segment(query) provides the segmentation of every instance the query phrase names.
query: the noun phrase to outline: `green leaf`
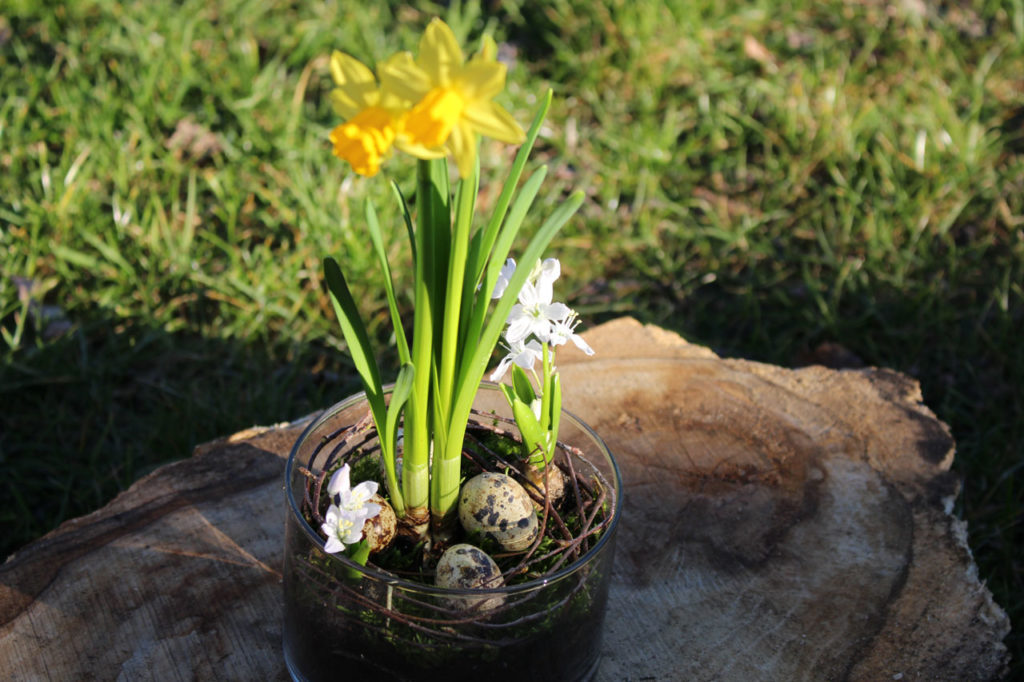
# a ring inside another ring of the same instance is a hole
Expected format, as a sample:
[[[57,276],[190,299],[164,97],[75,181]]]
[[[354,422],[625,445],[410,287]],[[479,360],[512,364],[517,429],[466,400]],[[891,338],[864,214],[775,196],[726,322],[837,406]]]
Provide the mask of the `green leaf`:
[[[499,388],[504,395],[509,406],[511,407],[515,404],[516,396],[513,387],[503,383],[504,384],[499,384]]]
[[[550,400],[552,388],[551,384],[552,380],[552,353],[549,345],[545,343],[542,348],[542,384],[541,388],[543,399],[543,405],[541,410],[540,419],[542,427],[547,431],[550,426]]]
[[[418,235],[424,247],[419,254],[424,260],[423,275],[429,282],[430,297],[427,303],[431,307],[433,320],[443,320],[444,295],[450,255],[451,235],[450,191],[447,164],[443,158],[429,161],[421,161],[420,166],[425,172],[419,174],[417,187]],[[434,334],[439,334],[441,329],[435,325]],[[435,347],[440,347],[439,339],[434,340]],[[424,304],[416,300],[417,307]]]
[[[533,462],[536,454],[540,452],[542,460],[547,449],[547,433],[541,426],[529,405],[517,399],[512,406],[514,418],[523,438],[524,454]]]
[[[529,377],[525,371],[517,365],[513,364],[512,369],[512,378],[516,396],[523,402],[529,405],[537,397]]]
[[[407,364],[410,360],[410,354],[404,329],[400,315],[394,290],[391,271],[378,218],[372,203],[367,199],[365,206],[366,220],[370,237],[384,276],[384,285],[397,346],[400,362]]]
[[[546,463],[550,462],[553,457],[559,433],[562,401],[560,378],[557,372],[553,372],[551,377],[549,417],[550,421],[548,430],[549,436],[548,448],[546,454]]]
[[[396,433],[398,419],[402,409],[410,396],[414,382],[415,368],[412,363],[403,363],[393,388],[391,400],[388,409],[387,433]]]
[[[448,416],[454,393],[453,385],[466,345],[464,337],[460,334],[465,332],[467,325],[463,318],[469,315],[475,282],[466,280],[466,262],[469,246],[475,201],[479,184],[479,165],[477,162],[471,175],[459,182],[456,192],[454,219],[449,247],[449,259],[444,304],[444,323],[441,330],[439,381],[440,390],[437,396],[446,430]]]
[[[467,261],[467,273],[478,286],[471,313],[467,315],[468,324],[462,334],[467,348],[475,346],[482,328],[497,278],[506,260],[515,236],[518,232],[527,213],[538,193],[547,171],[546,167],[542,167],[530,177],[516,195],[516,189],[552,100],[552,93],[549,88],[542,100],[523,144],[518,151],[487,225],[473,236]],[[500,230],[505,237],[502,243],[495,247]],[[515,200],[510,215],[508,211],[514,195]]]
[[[547,166],[541,166],[527,179],[512,206],[492,249],[493,253],[488,265],[484,288],[488,290],[488,295],[493,287],[522,225],[539,192],[548,172]],[[533,266],[530,262],[527,271]]]
[[[465,334],[466,347],[476,347],[492,299],[492,294],[502,267],[506,260],[519,230],[539,191],[546,174],[546,167],[541,167],[524,184],[515,201],[501,234],[502,238],[498,241],[489,255],[490,259],[482,285],[477,290],[468,328]]]
[[[376,426],[381,432],[385,417],[385,407],[382,386],[378,368],[372,352],[367,332],[341,270],[336,261],[328,256],[324,261],[325,278],[340,325],[355,367],[362,381]]]
[[[418,369],[415,375],[410,403],[405,415],[405,444],[402,484],[405,504],[409,507],[427,506],[429,493],[429,477],[428,466],[431,434],[429,409],[434,359],[435,316],[440,313],[434,308],[437,295],[435,251],[436,232],[440,230],[447,232],[447,215],[441,216],[442,223],[434,223],[433,219],[442,213],[437,204],[446,212],[445,200],[434,181],[438,163],[421,160],[417,164],[416,206],[418,223],[413,234],[416,254],[414,265],[414,306],[413,333],[411,353],[413,363]],[[443,181],[447,187],[446,176]]]
[[[393,181],[392,188],[401,209],[408,236],[410,246],[412,250],[412,257],[414,264],[416,261],[416,235],[410,211],[405,197],[397,183]]]
[[[473,398],[478,387],[479,380],[485,372],[487,363],[496,344],[513,305],[516,303],[518,293],[529,275],[530,267],[521,267],[516,269],[507,289],[495,307],[474,349],[471,360],[464,363],[457,384],[460,392],[452,419],[468,418]],[[523,263],[532,263],[539,259],[556,234],[583,203],[584,193],[577,191],[564,200],[542,225],[523,253]]]
[[[401,517],[404,513],[404,499],[398,484],[396,464],[397,434],[399,420],[413,388],[415,373],[415,368],[413,364],[405,361],[400,369],[391,396],[391,400],[387,407],[386,422],[381,438],[382,455],[384,460],[387,485],[396,514]]]
[[[477,234],[471,252],[469,264],[472,269],[468,270],[475,281],[479,282],[483,269],[492,255],[491,252],[498,234],[499,227],[503,224],[508,208],[548,110],[552,100],[552,91],[549,89],[541,101],[525,139],[518,152],[494,208],[487,226]],[[504,257],[501,257],[499,267],[504,263]],[[538,189],[544,172],[537,182]]]

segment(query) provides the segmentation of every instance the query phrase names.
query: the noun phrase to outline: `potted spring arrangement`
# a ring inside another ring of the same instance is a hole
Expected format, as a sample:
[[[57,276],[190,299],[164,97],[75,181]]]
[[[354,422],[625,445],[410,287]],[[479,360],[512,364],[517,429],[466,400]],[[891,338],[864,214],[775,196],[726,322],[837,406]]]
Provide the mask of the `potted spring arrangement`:
[[[478,53],[466,60],[449,26],[435,18],[424,31],[417,56],[402,51],[371,69],[339,51],[332,55],[333,105],[345,121],[331,132],[334,153],[361,175],[374,176],[394,149],[417,158],[417,180],[411,205],[394,185],[411,244],[413,281],[412,336],[406,337],[380,224],[369,201],[366,208],[366,228],[380,263],[400,364],[394,384],[384,385],[365,327],[339,264],[325,258],[325,280],[364,391],[332,407],[308,426],[291,451],[286,470],[288,510],[286,529],[284,654],[294,679],[424,680],[514,679],[587,680],[596,672],[620,500],[620,478],[614,461],[599,436],[561,407],[561,383],[554,361],[557,348],[571,342],[588,355],[594,352],[575,332],[577,313],[552,298],[560,263],[541,256],[553,237],[582,203],[581,192],[568,197],[536,229],[517,263],[509,255],[545,176],[543,168],[519,182],[552,96],[545,96],[527,132],[493,98],[504,89],[505,66],[497,61],[494,41],[485,37]],[[480,175],[476,144],[479,134],[520,146],[491,214],[475,223],[474,208]],[[505,351],[495,370],[484,378],[498,345]],[[458,179],[450,184],[447,158],[454,158]]]

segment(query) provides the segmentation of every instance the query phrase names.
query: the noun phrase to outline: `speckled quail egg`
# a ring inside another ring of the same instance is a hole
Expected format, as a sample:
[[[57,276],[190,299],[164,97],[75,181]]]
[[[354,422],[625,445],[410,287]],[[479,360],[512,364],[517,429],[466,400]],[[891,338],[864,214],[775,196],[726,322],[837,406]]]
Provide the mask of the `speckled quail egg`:
[[[470,533],[480,533],[495,540],[507,551],[524,551],[533,543],[539,532],[538,518],[530,497],[520,484],[505,474],[488,472],[477,475],[464,484],[460,493],[458,513],[463,528]]]
[[[388,502],[379,494],[375,494],[368,501],[380,506],[381,510],[376,516],[366,520],[363,527],[363,535],[369,545],[371,553],[377,553],[388,547],[395,538],[397,531],[397,520],[395,512]]]
[[[443,554],[436,567],[435,586],[454,589],[479,589],[501,587],[504,583],[499,567],[489,555],[475,546],[463,543],[451,546]],[[499,607],[504,601],[504,596],[477,597],[469,595],[460,595],[446,598],[447,603],[453,608],[465,611],[488,611]]]

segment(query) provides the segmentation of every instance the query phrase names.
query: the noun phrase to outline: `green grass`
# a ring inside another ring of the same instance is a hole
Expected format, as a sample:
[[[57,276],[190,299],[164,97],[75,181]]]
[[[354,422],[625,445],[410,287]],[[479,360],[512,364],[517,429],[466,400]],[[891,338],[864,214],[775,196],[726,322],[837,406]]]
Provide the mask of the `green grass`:
[[[327,54],[339,47],[370,63],[400,48],[411,48],[429,16],[440,12],[463,37],[493,30],[512,64],[505,103],[524,123],[541,88],[553,86],[557,98],[535,160],[553,167],[544,191],[547,211],[568,190],[584,188],[588,201],[555,248],[564,265],[564,286],[590,325],[626,313],[670,328],[723,354],[791,365],[823,341],[840,342],[870,364],[891,367],[920,379],[927,404],[954,430],[963,489],[957,512],[966,520],[981,575],[1015,623],[1024,618],[1024,572],[1021,567],[1024,436],[1024,125],[1024,3],[744,2],[645,2],[564,0],[441,7],[426,4],[252,1],[86,2],[8,2],[0,12],[0,421],[0,555],[5,555],[63,521],[99,507],[147,470],[189,453],[192,445],[247,426],[298,417],[349,393],[356,385],[321,279],[319,258],[328,252],[342,260],[378,341],[387,342],[387,315],[361,219],[363,199],[375,196],[383,224],[402,234],[383,181],[354,178],[330,155]],[[387,168],[404,185],[411,181],[413,165],[397,158]],[[507,157],[506,149],[485,145],[485,168]],[[1017,660],[1024,658],[1024,638],[1014,632],[1008,641]]]

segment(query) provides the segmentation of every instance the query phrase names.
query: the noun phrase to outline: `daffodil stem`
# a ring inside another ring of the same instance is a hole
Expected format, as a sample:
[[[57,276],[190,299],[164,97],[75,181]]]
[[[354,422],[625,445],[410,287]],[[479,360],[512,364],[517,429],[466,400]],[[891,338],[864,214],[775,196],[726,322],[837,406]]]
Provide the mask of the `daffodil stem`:
[[[402,484],[405,504],[410,511],[426,508],[429,504],[429,465],[431,434],[430,413],[433,358],[434,314],[433,288],[435,259],[437,255],[435,246],[436,232],[440,227],[437,222],[438,206],[443,200],[438,195],[440,188],[436,186],[430,162],[420,160],[418,164],[417,207],[417,228],[415,232],[416,247],[414,305],[414,329],[411,355],[416,371],[411,394],[405,417],[405,449],[403,455],[403,473]]]
[[[466,328],[461,322],[464,289],[466,285],[466,266],[470,244],[473,210],[478,184],[477,169],[460,182],[456,193],[454,217],[448,247],[448,268],[444,299],[444,312],[440,324],[441,347],[435,406],[435,449],[432,470],[431,493],[431,507],[435,530],[442,532],[456,506],[461,475],[461,451],[465,428],[452,419],[452,409],[455,397],[455,379],[458,371],[459,351],[467,342],[459,333]]]

